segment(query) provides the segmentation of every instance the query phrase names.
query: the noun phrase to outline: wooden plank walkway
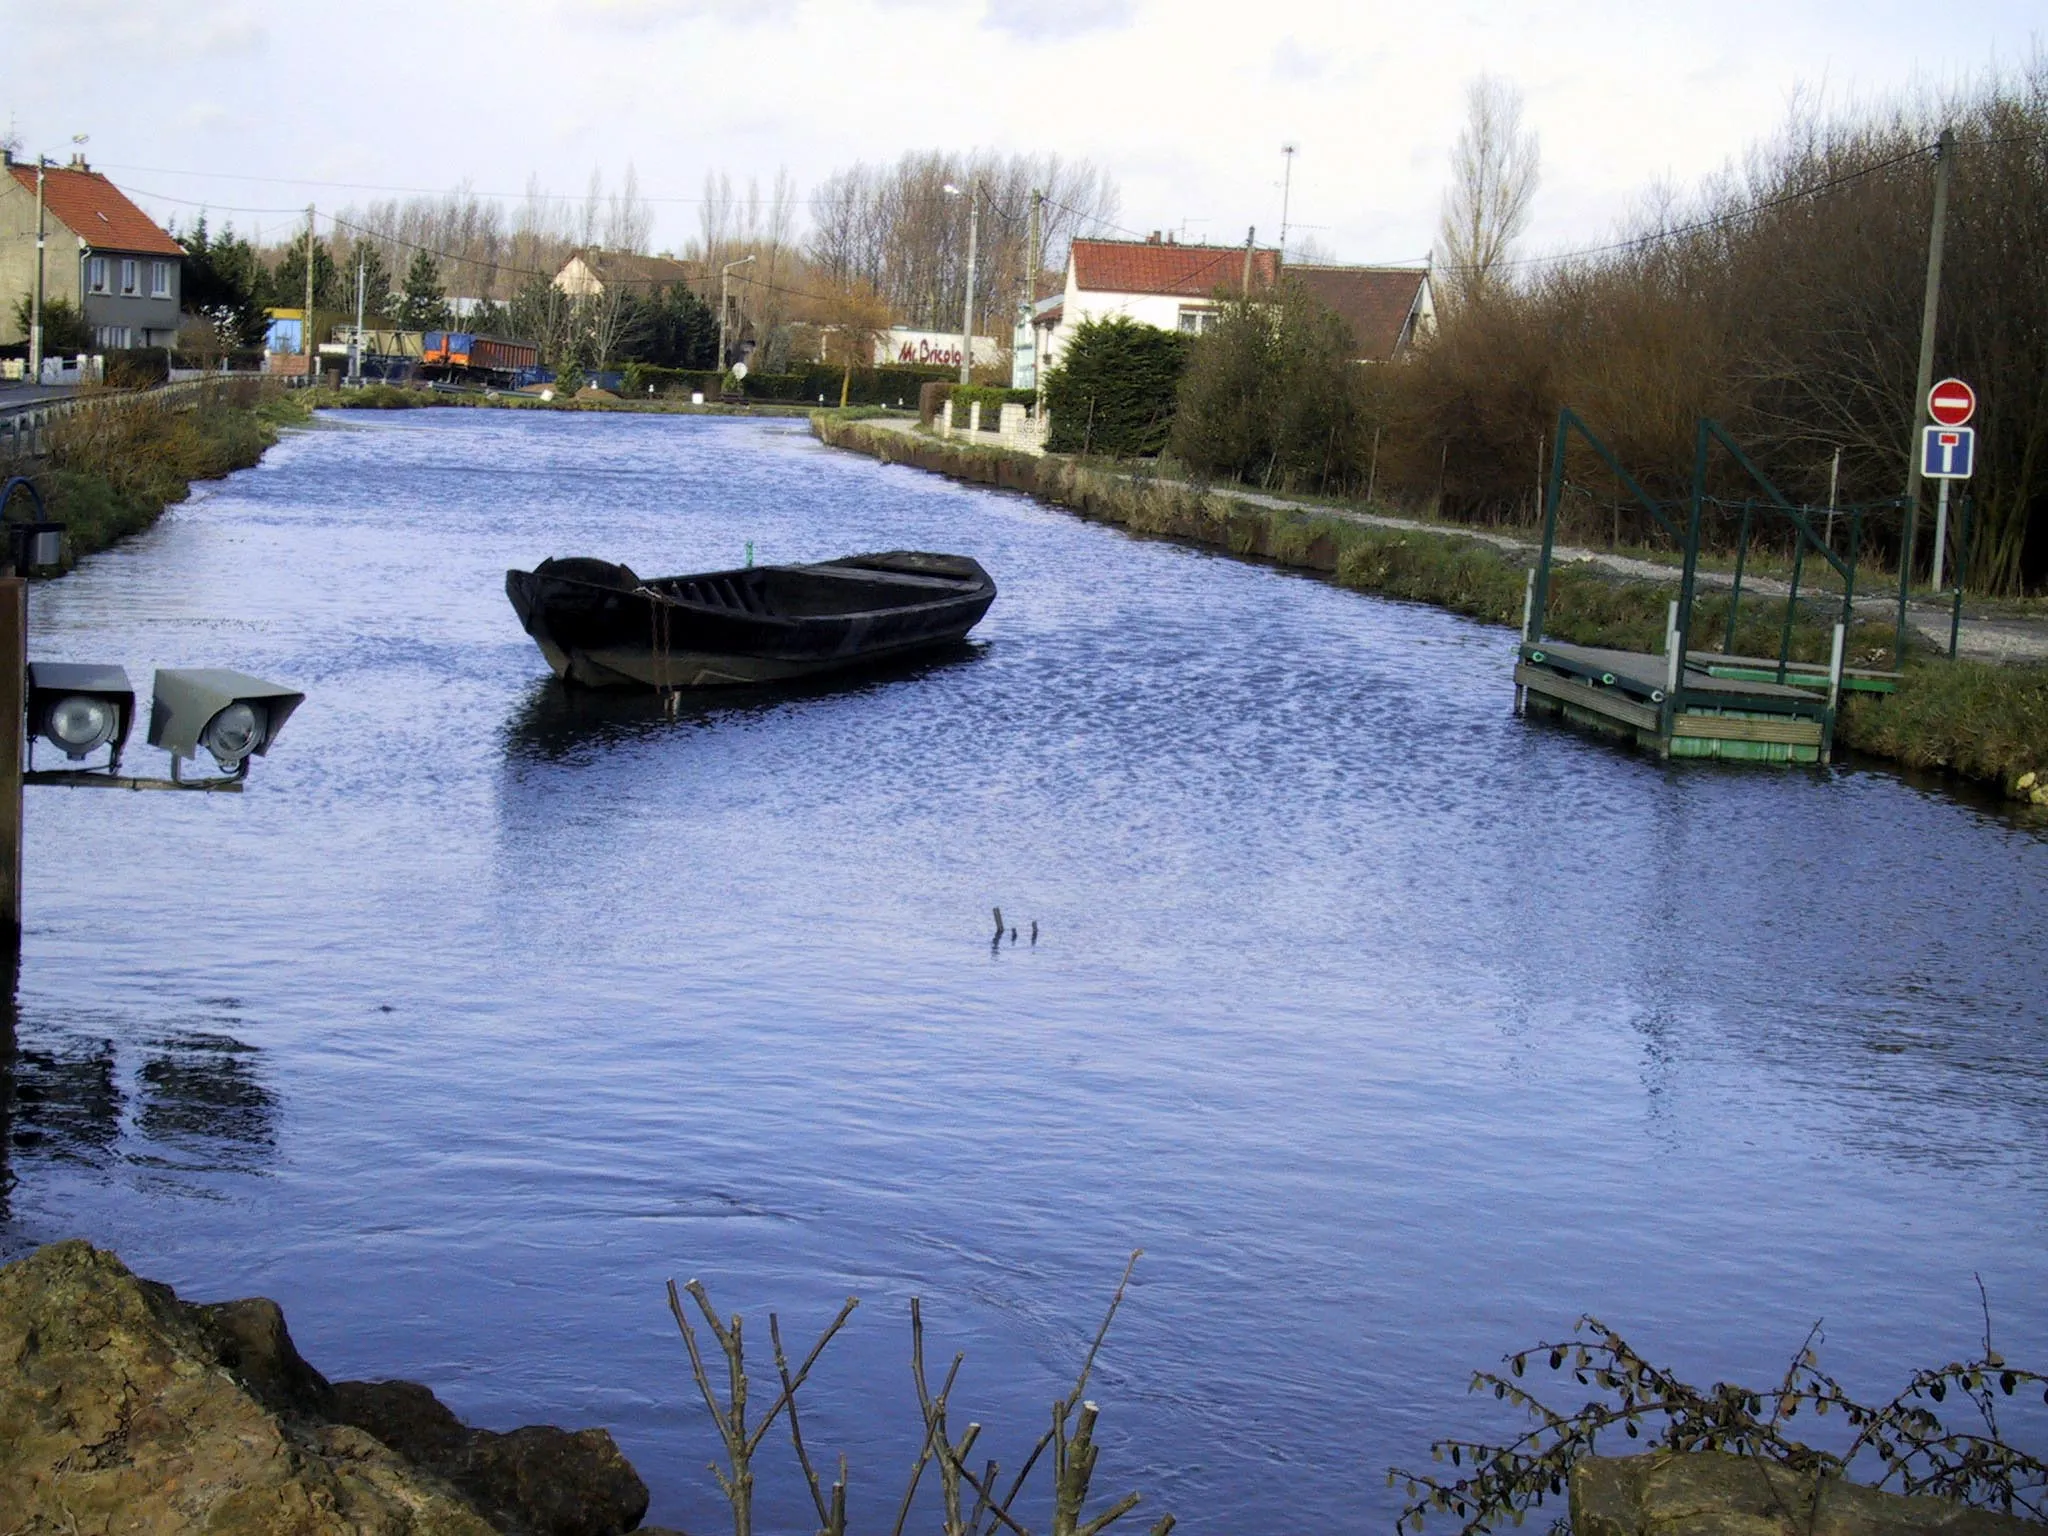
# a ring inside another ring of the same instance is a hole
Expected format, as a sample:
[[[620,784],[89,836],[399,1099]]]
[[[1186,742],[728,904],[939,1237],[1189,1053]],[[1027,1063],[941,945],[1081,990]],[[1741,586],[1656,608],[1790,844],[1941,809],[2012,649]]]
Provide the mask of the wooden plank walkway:
[[[1521,646],[1514,676],[1525,709],[1560,716],[1631,740],[1662,757],[1695,757],[1758,762],[1814,763],[1828,760],[1834,713],[1825,692],[1746,676],[1721,676],[1708,668],[1716,658],[1692,652],[1674,682],[1669,656],[1543,641]]]

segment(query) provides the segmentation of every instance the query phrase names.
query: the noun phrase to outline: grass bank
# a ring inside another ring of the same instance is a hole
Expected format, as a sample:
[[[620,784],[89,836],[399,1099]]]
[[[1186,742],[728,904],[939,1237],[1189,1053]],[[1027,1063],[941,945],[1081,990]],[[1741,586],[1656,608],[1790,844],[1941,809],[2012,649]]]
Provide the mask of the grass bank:
[[[1512,626],[1520,623],[1527,563],[1509,551],[1451,530],[1382,528],[1330,513],[1271,509],[1210,490],[1095,467],[1071,458],[957,444],[878,429],[832,411],[813,414],[814,430],[824,443],[971,482],[1024,493],[1135,533],[1171,538],[1328,575],[1352,590],[1423,602],[1491,623]],[[1993,785],[2010,798],[2048,804],[2048,667],[1957,663],[1909,653],[1900,692],[1888,699],[1853,698],[1839,720],[1839,740],[1855,750]],[[1547,631],[1570,642],[1649,651],[1660,650],[1671,589],[1663,584],[1622,578],[1599,568],[1566,564],[1553,569]],[[1732,649],[1741,654],[1776,656],[1782,636],[1783,601],[1752,596],[1741,607]],[[1834,604],[1803,604],[1791,638],[1794,659],[1825,662],[1831,646]],[[1851,630],[1848,655],[1854,664],[1890,666],[1894,636],[1889,624],[1862,622]],[[1695,599],[1696,631],[1720,645],[1726,638],[1727,594],[1708,591]]]
[[[306,408],[281,387],[252,380],[234,380],[202,391],[196,401],[111,393],[51,422],[45,457],[22,466],[44,498],[49,517],[66,524],[64,571],[77,561],[153,524],[166,508],[186,498],[194,481],[216,479],[256,463],[277,438],[279,427],[307,420]]]

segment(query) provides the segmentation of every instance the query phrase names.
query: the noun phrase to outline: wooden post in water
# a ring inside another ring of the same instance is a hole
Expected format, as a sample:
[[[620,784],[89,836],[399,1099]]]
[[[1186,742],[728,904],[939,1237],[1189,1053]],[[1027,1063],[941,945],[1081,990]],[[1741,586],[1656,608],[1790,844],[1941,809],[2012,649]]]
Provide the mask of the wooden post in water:
[[[22,870],[24,731],[26,703],[26,581],[12,573],[11,564],[0,567],[0,623],[0,967],[10,967],[19,950],[22,922]]]
[[[1526,572],[1524,600],[1520,634],[1522,647],[1531,644],[1536,572],[1533,566]],[[1527,689],[1518,683],[1515,689],[1514,710],[1518,716],[1524,712]]]
[[[1845,656],[1846,625],[1838,620],[1833,626],[1831,654],[1828,677],[1827,712],[1819,756],[1821,764],[1831,763],[1832,742],[1840,699]]]

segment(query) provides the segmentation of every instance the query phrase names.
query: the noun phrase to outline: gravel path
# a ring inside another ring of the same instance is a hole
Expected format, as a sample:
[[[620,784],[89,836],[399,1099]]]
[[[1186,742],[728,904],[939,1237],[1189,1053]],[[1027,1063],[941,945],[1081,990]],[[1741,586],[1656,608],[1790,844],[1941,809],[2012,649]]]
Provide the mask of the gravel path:
[[[1220,489],[1215,494],[1266,508],[1325,516],[1388,530],[1459,536],[1495,546],[1525,563],[1534,563],[1541,547],[1536,539],[1480,528],[1441,524],[1240,489]],[[1971,618],[1966,614],[1959,629],[1959,655],[2003,663],[2048,661],[2048,620]],[[1561,545],[1554,549],[1554,561],[1590,565],[1628,577],[1676,586],[1681,574],[1674,566],[1601,550]],[[1908,622],[1919,635],[1945,648],[1948,641],[1951,611],[1948,603],[1916,600],[1908,605]],[[1858,597],[1855,608],[1860,616],[1888,622],[1896,611],[1896,588],[1890,593]],[[1788,594],[1789,583],[1776,577],[1745,575],[1743,593],[1781,598]],[[905,435],[944,442],[923,431],[915,421],[881,417],[866,424]],[[955,432],[950,440],[972,446],[1005,447],[998,434]],[[1703,570],[1696,575],[1700,586],[1725,588],[1733,584],[1729,573]]]

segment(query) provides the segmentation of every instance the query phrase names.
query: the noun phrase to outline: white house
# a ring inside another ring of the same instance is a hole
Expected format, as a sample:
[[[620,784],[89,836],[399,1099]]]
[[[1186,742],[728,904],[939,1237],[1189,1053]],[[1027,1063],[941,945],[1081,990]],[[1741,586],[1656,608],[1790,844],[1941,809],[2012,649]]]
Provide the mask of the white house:
[[[1282,265],[1279,251],[1267,248],[1181,244],[1156,234],[1143,241],[1074,240],[1071,247],[1064,295],[1034,316],[1037,360],[1043,368],[1055,367],[1064,342],[1082,322],[1120,316],[1163,329],[1202,334],[1216,323],[1220,294],[1264,293],[1281,279],[1298,281],[1343,318],[1353,331],[1359,360],[1385,361],[1397,356],[1434,327],[1434,305],[1426,268]]]
[[[699,266],[669,258],[591,247],[574,251],[553,279],[554,288],[576,299],[603,294],[608,283],[644,296],[658,288],[693,285],[701,275]]]
[[[1065,293],[1060,303],[1034,317],[1039,341],[1037,361],[1042,368],[1056,367],[1064,340],[1083,322],[1120,316],[1163,329],[1201,334],[1216,322],[1218,290],[1262,292],[1271,287],[1280,269],[1279,252],[1275,249],[1182,244],[1156,233],[1143,241],[1074,240],[1070,247]]]

